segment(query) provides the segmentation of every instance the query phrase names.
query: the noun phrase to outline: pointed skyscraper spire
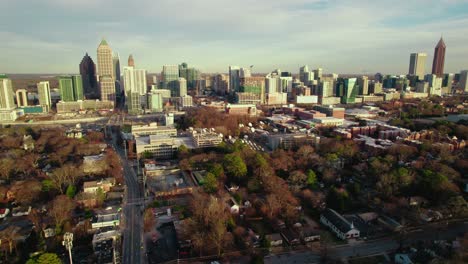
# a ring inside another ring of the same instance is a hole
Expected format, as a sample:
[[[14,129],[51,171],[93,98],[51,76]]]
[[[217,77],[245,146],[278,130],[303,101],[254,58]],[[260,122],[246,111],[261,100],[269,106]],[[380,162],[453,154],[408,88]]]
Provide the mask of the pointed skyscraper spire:
[[[100,44],[100,45],[107,46],[108,46],[108,45],[107,41],[103,38]]]
[[[434,55],[432,71],[432,75],[433,74],[437,75],[437,77],[443,77],[444,73],[444,66],[445,56],[446,46],[442,37],[441,37],[435,48]]]

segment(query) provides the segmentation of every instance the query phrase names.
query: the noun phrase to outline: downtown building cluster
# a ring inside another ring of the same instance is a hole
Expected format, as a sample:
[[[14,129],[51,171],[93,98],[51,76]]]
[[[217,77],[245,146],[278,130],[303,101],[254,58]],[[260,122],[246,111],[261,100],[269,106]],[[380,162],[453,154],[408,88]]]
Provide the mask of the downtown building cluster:
[[[62,114],[91,111],[111,111],[115,108],[125,109],[130,114],[138,114],[159,112],[170,110],[182,110],[193,105],[193,96],[205,96],[216,95],[225,97],[229,103],[226,107],[226,111],[236,112],[240,109],[252,109],[260,105],[279,106],[291,103],[298,105],[327,105],[370,103],[405,98],[421,98],[458,92],[464,93],[468,92],[467,69],[458,74],[444,73],[446,45],[441,37],[435,48],[431,73],[426,75],[427,54],[422,52],[410,54],[409,70],[407,75],[384,75],[377,73],[374,77],[369,75],[348,77],[342,77],[337,74],[324,74],[322,67],[312,70],[306,65],[300,67],[298,75],[277,69],[265,75],[252,74],[253,65],[249,67],[229,66],[227,74],[201,75],[200,71],[183,63],[179,65],[163,65],[161,74],[149,76],[146,70],[137,67],[133,55],[129,55],[127,66],[121,67],[119,54],[114,52],[106,40],[102,40],[97,49],[97,65],[87,53],[79,64],[79,74],[74,75],[58,76],[58,92],[51,91],[49,82],[37,82],[37,96],[31,105],[27,90],[19,89],[14,93],[11,80],[5,75],[0,75],[0,120],[13,121],[24,114],[44,114],[55,108],[57,114]]]

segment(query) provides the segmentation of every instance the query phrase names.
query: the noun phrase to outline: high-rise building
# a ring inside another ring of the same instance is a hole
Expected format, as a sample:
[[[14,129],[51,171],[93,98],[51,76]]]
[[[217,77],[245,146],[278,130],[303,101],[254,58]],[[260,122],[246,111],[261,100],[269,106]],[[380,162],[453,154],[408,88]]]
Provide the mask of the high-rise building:
[[[100,85],[101,99],[103,101],[111,101],[115,104],[116,95],[115,84],[115,74],[113,64],[113,59],[112,50],[106,41],[103,39],[98,47],[97,52],[98,72]]]
[[[332,82],[327,80],[320,81],[317,95],[320,97],[332,97],[333,95]]]
[[[113,63],[113,54],[112,50],[108,44],[106,40],[103,39],[97,49],[98,73],[99,76],[108,76],[112,78],[113,79],[115,79],[115,73]]]
[[[5,75],[0,75],[0,109],[6,110],[10,110],[15,108],[16,107],[14,103],[14,95],[12,83],[11,79],[10,79]]]
[[[273,93],[282,93],[280,75],[279,76],[276,72],[272,72],[266,76],[265,82],[266,84],[266,93],[272,94]]]
[[[265,102],[265,77],[244,77],[240,79],[240,82],[239,93],[244,93],[244,95],[251,97],[255,97],[256,101],[262,104]]]
[[[101,100],[104,101],[109,101],[115,104],[116,97],[115,86],[115,81],[113,77],[108,75],[100,77],[100,81],[99,82],[100,86]]]
[[[359,78],[358,79],[359,91],[359,95],[368,95],[369,93],[369,85],[368,76],[363,76]]]
[[[237,66],[229,66],[229,83],[228,92],[231,93],[238,91],[240,83],[240,68]]]
[[[99,97],[99,93],[98,86],[96,78],[96,66],[91,57],[90,57],[87,52],[86,54],[83,58],[79,66],[80,70],[80,74],[82,78],[83,85],[84,97],[87,99],[98,99]]]
[[[162,93],[156,92],[159,90],[154,90],[150,92],[152,93],[148,93],[148,97],[147,95],[148,101],[148,108],[151,109],[152,112],[162,112],[163,108],[163,97]]]
[[[130,54],[128,60],[128,66],[131,67],[135,67],[135,64],[134,59],[132,54]]]
[[[190,89],[192,89],[196,88],[196,83],[200,78],[200,71],[197,69],[192,67],[188,67],[188,64],[184,62],[180,65],[179,66],[179,77],[186,79],[187,83],[187,87]]]
[[[44,82],[39,82],[37,85],[39,101],[39,105],[40,105],[46,108],[46,112],[48,112],[50,109],[52,104],[51,102],[50,85],[48,81],[42,81]]]
[[[128,66],[130,67],[125,67],[123,68],[124,86],[125,93],[126,95],[131,92],[137,92],[141,95],[145,95],[147,93],[147,89],[146,70],[142,69],[136,69],[133,67]]]
[[[305,86],[310,85],[312,80],[314,80],[314,72],[309,71],[308,67],[309,66],[305,65],[301,67],[300,66],[299,79]]]
[[[239,78],[246,78],[251,77],[251,70],[252,69],[248,68],[241,67],[239,71]]]
[[[337,97],[341,97],[341,103],[346,104],[351,103],[355,103],[355,99],[357,95],[359,90],[359,86],[357,84],[357,79],[355,78],[339,78],[337,82],[336,91],[336,95]]]
[[[128,109],[128,112],[132,114],[137,114],[141,112],[141,108],[140,95],[138,92],[129,92],[127,96],[127,101],[126,101]]]
[[[464,70],[460,72],[459,85],[458,85],[460,89],[462,89],[465,93],[468,92],[468,70]]]
[[[83,94],[83,87],[82,82],[81,75],[74,75],[70,76],[60,76],[58,79],[61,98],[62,101],[66,102],[70,102],[84,99]]]
[[[112,59],[113,57],[113,68],[114,76],[116,81],[120,81],[121,79],[121,74],[120,61],[120,57],[118,53],[114,53]]]
[[[165,65],[163,66],[162,77],[162,88],[171,90],[172,97],[176,97],[178,86],[179,73],[179,69],[177,65]]]
[[[213,88],[217,95],[224,95],[228,92],[229,82],[229,78],[227,75],[223,74],[218,74],[213,77]]]
[[[177,87],[175,95],[172,96],[174,97],[179,97],[186,96],[187,94],[187,82],[185,78],[179,77],[177,83]]]
[[[16,92],[16,96],[17,106],[20,107],[28,106],[28,97],[27,95],[28,93],[26,89],[18,89]]]
[[[409,72],[408,73],[409,75],[418,76],[419,80],[423,80],[425,73],[425,66],[427,57],[427,53],[412,53],[410,56]]]
[[[323,72],[323,69],[321,68],[316,68],[318,69],[314,70],[314,76],[315,80],[321,80]]]
[[[444,66],[445,56],[446,46],[442,38],[442,36],[435,48],[434,55],[432,70],[432,74],[438,75],[436,76],[438,77],[443,77],[444,71]]]

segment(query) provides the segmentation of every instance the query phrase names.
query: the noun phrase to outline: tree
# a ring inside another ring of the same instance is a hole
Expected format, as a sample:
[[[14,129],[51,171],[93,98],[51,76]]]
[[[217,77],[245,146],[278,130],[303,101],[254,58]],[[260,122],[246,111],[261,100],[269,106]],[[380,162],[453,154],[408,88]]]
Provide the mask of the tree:
[[[65,193],[64,192],[64,187],[67,185],[72,185],[76,184],[77,179],[80,174],[79,170],[72,164],[66,164],[61,167],[54,170],[50,176],[50,180],[52,180],[56,189],[60,191],[61,194]]]
[[[11,190],[13,192],[15,196],[15,200],[19,203],[25,205],[29,205],[40,198],[40,195],[42,191],[42,185],[39,181],[35,180],[27,180],[22,182],[18,182]]]
[[[40,255],[34,263],[39,264],[62,264],[62,262],[58,256],[54,253],[44,253]]]
[[[66,194],[68,197],[73,198],[75,196],[76,192],[76,187],[73,185],[68,185],[67,189],[66,190]]]
[[[341,212],[345,211],[350,208],[349,207],[351,202],[348,193],[343,189],[337,189],[334,187],[332,187],[329,192],[326,198],[327,207],[334,209]]]
[[[218,187],[218,184],[217,179],[215,175],[209,172],[208,172],[203,182],[203,187],[206,193],[213,193],[217,191]]]
[[[240,180],[247,175],[247,167],[246,165],[240,156],[236,154],[229,154],[224,157],[223,163],[225,171],[228,175],[228,176],[232,177],[237,180]]]
[[[153,157],[153,153],[152,153],[148,151],[144,151],[141,155],[141,158],[144,159],[149,159]]]
[[[10,158],[1,158],[0,161],[0,176],[5,179],[8,181],[16,165],[14,160]]]
[[[317,177],[314,171],[309,169],[307,172],[307,181],[306,181],[308,186],[310,187],[314,187],[317,183]]]
[[[220,256],[223,246],[230,242],[227,235],[226,225],[229,218],[229,214],[223,201],[213,196],[207,196],[199,193],[195,193],[191,206],[193,215],[184,221],[183,228],[183,232],[189,237],[193,244],[194,248],[200,252],[200,256],[204,250],[208,252],[212,249]]]
[[[218,163],[213,163],[209,168],[209,170],[208,171],[214,175],[217,178],[221,177],[224,173],[224,170],[222,165]]]
[[[103,204],[106,197],[106,195],[102,188],[99,187],[96,192],[96,199],[99,206]]]
[[[144,232],[150,232],[154,230],[156,226],[156,219],[153,212],[152,208],[146,208],[143,215],[144,219]]]
[[[293,171],[288,178],[288,181],[293,189],[296,190],[297,190],[303,187],[305,184],[307,180],[307,176],[301,171],[299,170],[295,170],[297,171]]]
[[[50,207],[49,211],[49,215],[53,218],[56,226],[56,229],[59,230],[65,222],[66,221],[70,219],[72,211],[75,207],[75,203],[72,199],[65,195],[59,195],[52,201]]]
[[[8,250],[9,254],[13,254],[13,250],[16,250],[17,242],[21,236],[19,232],[21,228],[20,229],[18,226],[12,225],[7,226],[4,230],[0,231],[0,240],[7,243],[4,244],[7,245]],[[4,247],[3,242],[0,246]]]

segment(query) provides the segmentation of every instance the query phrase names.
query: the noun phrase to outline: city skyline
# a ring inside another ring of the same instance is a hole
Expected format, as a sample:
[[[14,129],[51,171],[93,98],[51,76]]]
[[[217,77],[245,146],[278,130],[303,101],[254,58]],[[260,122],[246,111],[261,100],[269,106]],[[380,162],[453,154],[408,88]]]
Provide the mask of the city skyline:
[[[423,52],[428,54],[428,61],[432,61],[432,52],[435,44],[442,34],[447,45],[445,72],[458,72],[466,68],[468,30],[465,26],[468,22],[468,3],[464,1],[448,0],[431,2],[439,4],[437,8],[426,1],[381,1],[377,3],[361,0],[348,3],[342,1],[296,0],[279,3],[272,3],[262,0],[253,2],[242,1],[221,3],[210,0],[193,2],[177,1],[153,1],[143,0],[131,2],[113,1],[106,15],[102,15],[102,9],[108,8],[108,0],[80,1],[45,0],[40,3],[33,1],[7,1],[1,21],[4,26],[0,31],[3,41],[0,46],[5,51],[0,55],[0,59],[9,63],[0,65],[0,72],[11,73],[78,73],[77,63],[87,51],[96,62],[95,46],[102,38],[106,39],[116,52],[126,56],[133,53],[138,59],[139,66],[151,72],[160,72],[162,65],[176,64],[183,60],[205,72],[227,72],[229,65],[255,65],[253,71],[266,73],[276,68],[296,72],[300,66],[307,64],[312,68],[321,67],[328,73],[381,73],[398,74],[407,72],[407,58],[410,53]],[[129,9],[138,16],[127,16]],[[61,58],[55,61],[46,58]]]

